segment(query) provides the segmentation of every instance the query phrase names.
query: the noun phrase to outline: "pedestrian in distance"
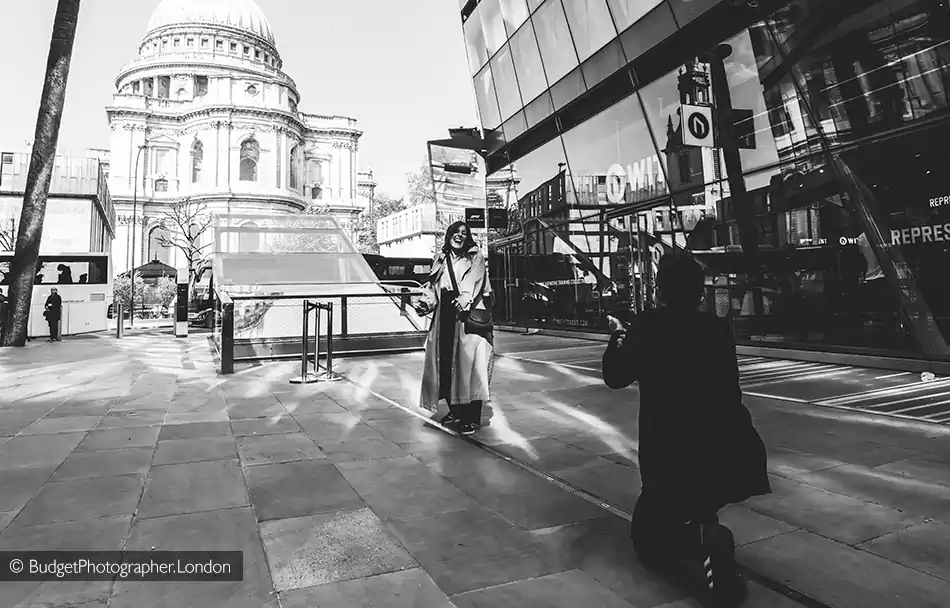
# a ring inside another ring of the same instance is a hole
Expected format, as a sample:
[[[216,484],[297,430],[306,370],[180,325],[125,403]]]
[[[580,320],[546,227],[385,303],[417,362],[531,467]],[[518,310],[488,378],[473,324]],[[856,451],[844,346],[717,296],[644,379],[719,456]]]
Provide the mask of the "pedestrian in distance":
[[[666,255],[660,260],[657,281],[659,306],[635,316],[628,328],[614,317],[607,317],[612,335],[602,361],[604,382],[613,390],[639,382],[639,461],[642,489],[634,511],[631,533],[634,548],[644,564],[674,576],[702,567],[701,594],[710,605],[723,608],[740,606],[748,592],[737,572],[733,534],[718,521],[718,511],[725,506],[771,492],[765,447],[742,400],[735,346],[728,323],[712,314],[700,311],[704,288],[704,271],[691,257]]]
[[[463,222],[455,222],[447,228],[442,249],[435,256],[422,299],[413,306],[421,316],[433,313],[426,341],[420,406],[435,413],[440,401],[445,399],[450,412],[439,421],[446,426],[457,426],[461,435],[475,434],[481,420],[483,402],[490,400],[489,388],[493,361],[493,329],[491,321],[491,288],[488,279],[486,261],[472,237],[469,227]]]
[[[44,315],[47,321],[49,328],[49,342],[61,341],[61,337],[59,334],[59,325],[62,314],[62,299],[55,287],[50,289],[50,294],[45,303]]]

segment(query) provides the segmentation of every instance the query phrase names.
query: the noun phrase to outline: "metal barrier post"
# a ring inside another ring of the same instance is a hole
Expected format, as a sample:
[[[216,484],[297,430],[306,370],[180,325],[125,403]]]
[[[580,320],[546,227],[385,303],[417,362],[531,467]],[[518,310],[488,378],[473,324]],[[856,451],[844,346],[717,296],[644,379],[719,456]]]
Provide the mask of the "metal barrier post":
[[[221,341],[221,360],[222,374],[234,374],[234,303],[228,298],[227,302],[222,302],[222,318]]]
[[[290,379],[291,384],[306,384],[316,382],[317,378],[309,373],[308,353],[309,327],[309,312],[317,307],[308,300],[304,300],[302,310],[303,314],[302,325],[302,347],[300,376]],[[317,336],[315,364],[318,364],[319,350],[319,343],[318,339],[319,331],[319,313],[318,313],[315,333]]]
[[[117,320],[116,337],[118,339],[124,338],[124,306],[120,303],[116,303],[114,306],[115,315]]]
[[[348,300],[347,296],[341,296],[341,337],[345,339],[348,335]]]
[[[329,382],[339,378],[333,374],[333,322],[333,307],[332,303],[328,303],[327,351],[326,372],[326,378]]]

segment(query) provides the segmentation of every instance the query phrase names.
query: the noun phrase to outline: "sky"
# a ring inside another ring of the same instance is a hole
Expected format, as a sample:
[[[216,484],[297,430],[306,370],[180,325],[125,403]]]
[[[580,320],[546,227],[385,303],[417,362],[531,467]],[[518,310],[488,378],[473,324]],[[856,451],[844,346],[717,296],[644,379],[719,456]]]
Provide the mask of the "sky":
[[[380,193],[398,197],[405,195],[407,173],[417,171],[426,157],[426,140],[448,138],[448,128],[477,125],[474,95],[468,69],[456,0],[255,0],[270,20],[284,64],[283,70],[296,81],[301,95],[300,111],[317,114],[338,114],[356,118],[364,134],[360,141],[360,170],[373,169]],[[114,80],[121,67],[133,58],[158,0],[82,0],[58,149],[60,153],[81,152],[88,148],[109,148],[109,131],[105,111],[114,91]],[[0,95],[0,144],[20,148],[33,137],[57,0],[0,0],[0,57],[4,58],[0,72],[7,94]]]

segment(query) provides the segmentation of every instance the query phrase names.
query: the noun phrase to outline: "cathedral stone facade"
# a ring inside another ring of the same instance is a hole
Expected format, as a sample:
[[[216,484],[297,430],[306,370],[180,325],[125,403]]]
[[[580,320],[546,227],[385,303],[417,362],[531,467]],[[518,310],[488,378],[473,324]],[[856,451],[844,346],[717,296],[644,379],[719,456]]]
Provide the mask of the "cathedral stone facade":
[[[117,273],[156,259],[177,267],[184,263],[180,253],[161,246],[162,220],[169,204],[186,199],[205,206],[213,214],[268,215],[298,212],[313,204],[335,217],[350,234],[359,214],[372,203],[375,185],[371,174],[358,172],[359,130],[355,118],[306,114],[299,109],[300,95],[293,79],[282,71],[282,61],[268,20],[253,0],[163,0],[154,12],[136,57],[123,68],[115,80],[116,92],[107,112],[110,126],[109,184],[118,216],[113,265]]]

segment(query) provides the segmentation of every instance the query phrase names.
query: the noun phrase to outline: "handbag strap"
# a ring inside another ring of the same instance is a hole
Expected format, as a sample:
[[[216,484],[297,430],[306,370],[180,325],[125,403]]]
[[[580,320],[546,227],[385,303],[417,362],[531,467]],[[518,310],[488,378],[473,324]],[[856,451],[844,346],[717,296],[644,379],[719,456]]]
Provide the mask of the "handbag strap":
[[[461,295],[459,289],[454,271],[454,262],[452,259],[452,254],[450,253],[446,255],[446,261],[448,268],[449,274],[453,289],[457,297]],[[479,302],[484,300],[483,294],[479,293],[473,300],[473,306]]]
[[[452,258],[452,254],[450,253],[446,255],[446,263],[448,270],[452,286],[457,298],[460,294],[460,291],[457,282],[454,271],[454,262]]]

